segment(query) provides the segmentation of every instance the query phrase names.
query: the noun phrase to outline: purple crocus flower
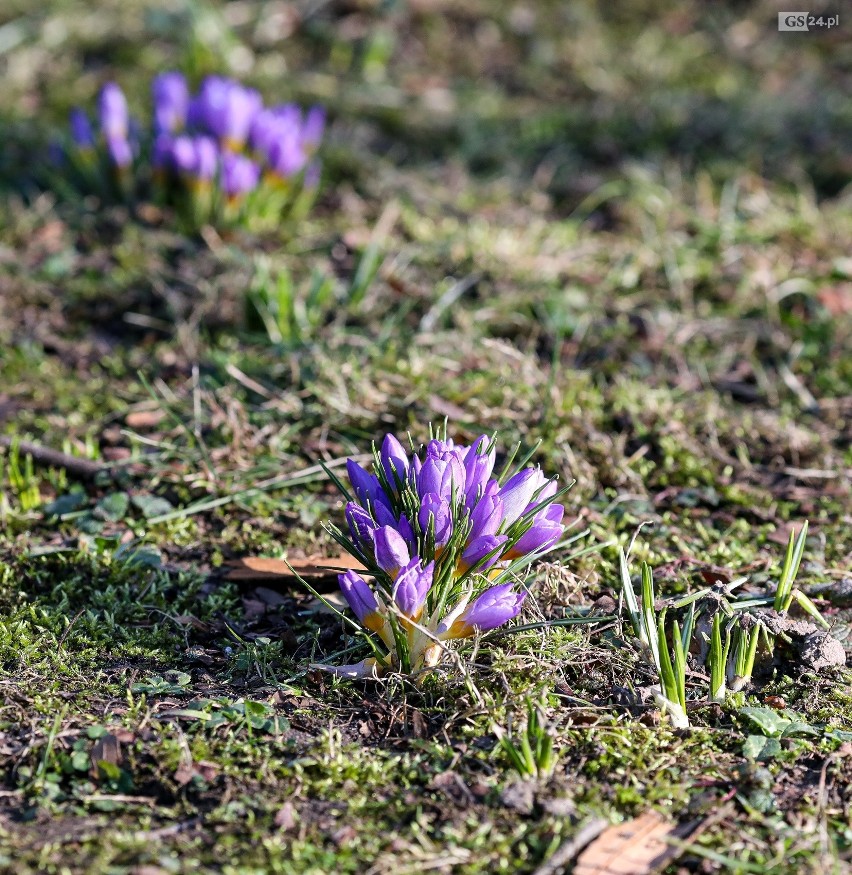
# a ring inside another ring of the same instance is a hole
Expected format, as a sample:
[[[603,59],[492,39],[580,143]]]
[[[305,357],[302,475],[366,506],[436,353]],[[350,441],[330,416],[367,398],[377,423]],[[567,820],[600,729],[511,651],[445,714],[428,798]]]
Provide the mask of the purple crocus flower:
[[[284,130],[279,132],[277,137],[271,141],[266,151],[266,157],[269,165],[273,172],[286,179],[293,177],[303,169],[306,163],[306,156],[301,144],[297,131]]]
[[[259,93],[225,77],[209,76],[203,81],[198,96],[190,103],[189,114],[192,123],[206,130],[223,143],[234,149],[240,149],[248,137],[254,117],[262,108],[262,100]]]
[[[489,588],[478,597],[451,626],[445,638],[462,638],[469,637],[477,631],[486,631],[501,626],[519,614],[526,593],[513,593],[511,582]]]
[[[108,137],[106,141],[107,152],[111,161],[118,168],[123,169],[129,166],[133,159],[133,151],[130,142],[124,137]]]
[[[129,127],[129,115],[127,102],[124,93],[116,83],[110,82],[103,87],[100,93],[98,103],[98,112],[101,131],[106,141],[114,140],[119,141],[127,139]]]
[[[504,519],[507,525],[511,525],[522,515],[536,491],[544,485],[544,478],[539,468],[527,468],[517,473],[507,481],[498,494],[504,503]]]
[[[419,557],[414,557],[411,561],[401,568],[393,588],[392,594],[394,601],[401,612],[410,619],[417,621],[420,615],[428,593],[433,583],[434,560],[423,567]]]
[[[434,493],[444,500],[449,501],[453,494],[454,489],[457,495],[463,492],[465,484],[465,474],[463,465],[456,455],[450,454],[448,458],[437,458],[428,454],[417,476],[417,489],[421,500],[426,494]]]
[[[504,519],[504,507],[502,499],[497,495],[496,481],[491,481],[494,485],[477,503],[470,517],[471,529],[468,539],[468,543],[475,539],[484,535],[492,535],[496,533]]]
[[[258,165],[246,156],[232,153],[226,151],[221,158],[221,187],[227,198],[234,198],[245,194],[256,188],[260,177],[260,171]]]
[[[384,618],[380,612],[379,606],[374,594],[366,582],[356,573],[350,570],[338,576],[339,584],[342,592],[353,612],[364,626],[372,631],[380,631],[384,623]]]
[[[155,133],[173,133],[185,127],[190,98],[188,86],[185,77],[178,71],[167,71],[156,76],[152,82],[152,95]]]
[[[495,549],[509,540],[507,535],[500,535],[486,534],[471,540],[463,553],[458,566],[458,573],[463,574],[483,560],[490,552],[497,551],[476,570],[481,572],[491,567],[501,558],[500,552]]]
[[[95,143],[95,137],[92,125],[87,115],[82,109],[76,107],[71,110],[69,120],[70,132],[71,138],[77,148],[82,149],[90,149],[94,147]]]
[[[374,535],[375,558],[376,564],[386,572],[391,578],[395,578],[402,567],[406,566],[410,560],[410,555],[408,547],[404,538],[393,526],[381,526],[375,530]]]
[[[401,482],[405,482],[409,468],[409,460],[404,448],[400,442],[392,435],[388,433],[383,441],[380,454],[383,469],[387,478],[391,485],[395,485],[397,479]]]
[[[446,454],[452,452],[455,448],[455,444],[451,437],[446,440],[433,439],[428,442],[425,455],[428,457],[443,458]]]
[[[492,447],[490,452],[484,452],[490,442],[488,435],[482,435],[468,450],[464,458],[465,478],[465,502],[468,509],[472,508],[476,502],[480,493],[484,490],[493,470],[497,451]]]
[[[552,504],[543,509],[534,517],[532,526],[516,541],[506,555],[507,559],[512,559],[545,549],[556,543],[563,534],[564,527],[561,523],[564,512],[564,506],[556,504]]]
[[[418,521],[422,532],[428,531],[431,519],[434,528],[435,546],[437,551],[446,546],[452,536],[453,528],[453,518],[450,503],[434,493],[427,493],[421,500],[421,505],[418,515]]]
[[[212,180],[216,174],[219,161],[219,151],[216,143],[211,137],[182,135],[173,139],[171,147],[171,156],[172,164],[178,172],[192,176],[197,180],[206,182]]]
[[[374,532],[377,526],[368,512],[360,505],[354,502],[348,502],[345,508],[345,517],[349,526],[350,533],[354,541],[361,547],[372,547]]]
[[[351,459],[350,458],[347,462],[347,472],[355,494],[364,505],[381,503],[390,508],[390,503],[377,478]]]

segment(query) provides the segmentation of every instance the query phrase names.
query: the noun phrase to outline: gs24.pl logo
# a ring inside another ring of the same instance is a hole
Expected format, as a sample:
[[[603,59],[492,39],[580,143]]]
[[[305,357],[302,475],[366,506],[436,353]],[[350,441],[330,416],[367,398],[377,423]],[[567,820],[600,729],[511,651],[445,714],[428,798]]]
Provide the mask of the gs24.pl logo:
[[[831,15],[817,15],[806,12],[778,12],[778,30],[783,32],[800,31],[808,32],[811,28],[816,29],[829,29],[839,26],[840,18],[839,14]]]

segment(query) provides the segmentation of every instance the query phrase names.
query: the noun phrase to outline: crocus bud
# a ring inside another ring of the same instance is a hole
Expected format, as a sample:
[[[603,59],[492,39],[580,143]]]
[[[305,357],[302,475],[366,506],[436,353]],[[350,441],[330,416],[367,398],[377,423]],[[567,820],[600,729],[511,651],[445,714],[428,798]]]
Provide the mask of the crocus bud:
[[[453,531],[453,519],[450,504],[435,493],[428,493],[421,499],[421,505],[418,515],[418,521],[422,532],[429,530],[430,522],[434,527],[435,548],[443,548],[449,541]]]
[[[395,485],[396,481],[394,474],[402,483],[406,479],[409,467],[408,457],[402,444],[392,435],[388,433],[383,440],[380,455],[383,469],[391,485]]]
[[[507,525],[511,525],[521,516],[534,494],[544,483],[544,479],[540,469],[528,468],[518,472],[508,480],[498,493],[503,502],[504,508],[504,519]]]
[[[245,194],[255,189],[259,181],[260,173],[258,165],[246,156],[232,153],[226,152],[222,155],[221,168],[221,187],[227,197],[234,198]]]
[[[110,159],[115,166],[121,169],[128,167],[131,163],[133,158],[133,153],[132,148],[128,140],[123,137],[110,137],[106,139],[107,152]]]
[[[296,131],[285,130],[280,132],[269,144],[265,154],[272,170],[285,179],[294,176],[302,170],[306,162],[306,156]]]
[[[208,182],[216,175],[219,155],[217,145],[212,138],[204,136],[192,136],[184,135],[175,138],[172,142],[171,149],[171,157],[174,168],[179,172],[187,175],[199,181]]]
[[[431,455],[427,456],[417,477],[417,490],[421,498],[428,493],[433,493],[447,501],[451,499],[454,489],[457,494],[463,493],[465,482],[464,468],[457,456],[450,454],[445,458],[439,459]]]
[[[502,500],[495,494],[486,494],[477,503],[470,517],[471,529],[468,539],[468,543],[481,536],[495,534],[503,521],[504,509]]]
[[[404,539],[396,529],[391,526],[383,526],[375,530],[374,534],[375,556],[376,564],[386,572],[391,578],[395,578],[401,568],[409,563],[410,557],[408,547]]]
[[[466,573],[470,568],[477,565],[490,553],[495,552],[476,570],[483,571],[489,568],[501,558],[500,551],[495,549],[509,540],[506,535],[500,535],[486,534],[472,540],[464,551],[458,564],[457,571],[459,575]]]
[[[345,509],[345,517],[349,526],[350,533],[354,541],[361,547],[373,546],[373,535],[376,525],[369,513],[360,505],[354,502],[348,502]]]
[[[319,185],[321,179],[322,169],[322,165],[321,161],[314,159],[307,167],[304,172],[303,183],[305,189],[310,190],[316,189]]]
[[[461,617],[454,622],[446,635],[447,638],[462,638],[469,637],[477,631],[486,631],[504,624],[519,614],[526,593],[516,593],[512,591],[512,583],[492,587],[481,594],[464,612]]]
[[[71,110],[69,121],[71,138],[75,145],[81,149],[90,149],[94,147],[95,141],[93,129],[90,121],[87,115],[82,109],[76,107]]]
[[[189,114],[193,123],[208,131],[222,143],[233,149],[240,149],[248,137],[254,117],[262,108],[262,100],[258,92],[244,87],[235,81],[218,76],[209,76],[203,82],[198,95],[190,104]]]
[[[401,568],[393,588],[392,595],[395,603],[403,615],[415,621],[419,619],[427,595],[432,585],[434,568],[434,560],[423,568],[419,557],[414,557],[411,561]]]
[[[484,452],[490,442],[488,436],[482,435],[468,450],[464,458],[465,478],[465,502],[468,509],[472,508],[492,473],[497,452],[493,446],[490,452]]]
[[[120,87],[114,83],[107,83],[100,92],[98,104],[101,131],[106,141],[114,140],[118,141],[127,139],[129,128],[129,117],[127,101]]]
[[[342,592],[353,612],[364,626],[372,631],[380,632],[385,621],[380,612],[379,606],[374,594],[366,582],[356,573],[350,570],[338,576],[339,584]]]
[[[154,129],[156,134],[175,132],[185,127],[190,97],[187,83],[184,75],[176,71],[167,71],[156,76],[152,82],[152,92],[154,123]]]
[[[351,484],[356,495],[363,504],[367,504],[374,499],[379,489],[379,484],[376,478],[368,472],[359,464],[351,459],[347,460],[347,471]]]
[[[541,551],[558,542],[564,531],[564,526],[560,524],[564,513],[564,506],[556,504],[548,506],[536,515],[531,526],[512,546],[506,555],[506,559],[515,559],[533,552]]]

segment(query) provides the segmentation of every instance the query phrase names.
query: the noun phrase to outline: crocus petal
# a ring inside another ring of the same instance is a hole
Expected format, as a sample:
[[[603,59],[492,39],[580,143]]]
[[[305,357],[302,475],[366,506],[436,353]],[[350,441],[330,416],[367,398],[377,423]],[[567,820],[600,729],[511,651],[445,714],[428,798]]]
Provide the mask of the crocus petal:
[[[468,450],[464,458],[465,478],[465,498],[468,509],[472,508],[478,497],[479,490],[484,487],[492,473],[495,461],[496,452],[493,446],[489,454],[483,451],[489,446],[489,438],[483,434]]]
[[[420,614],[427,595],[432,585],[434,568],[434,561],[423,567],[419,557],[415,557],[401,569],[393,587],[392,596],[401,613],[407,617],[416,620]]]
[[[86,113],[81,109],[76,107],[71,110],[70,117],[70,131],[72,140],[77,147],[83,149],[88,149],[94,147],[95,139],[93,129],[90,121]]]
[[[551,522],[547,519],[543,519],[534,523],[512,546],[506,554],[506,559],[512,559],[546,549],[559,541],[565,528],[560,524]]]
[[[410,555],[405,539],[393,526],[385,525],[376,529],[374,533],[374,540],[376,564],[394,578],[401,568],[410,562]]]
[[[392,435],[388,434],[383,441],[380,454],[383,467],[389,482],[393,485],[395,484],[394,472],[399,480],[404,482],[408,474],[409,464],[408,457],[402,444]]]
[[[172,133],[184,127],[186,120],[190,97],[186,78],[178,71],[167,71],[160,74],[153,79],[151,88],[152,94],[155,133]]]
[[[421,505],[418,515],[418,520],[422,532],[427,532],[431,522],[434,528],[435,547],[444,547],[450,539],[453,529],[453,520],[451,507],[448,502],[434,493],[428,493],[421,499]]]
[[[123,92],[117,84],[110,82],[103,87],[99,95],[98,108],[100,127],[105,140],[127,140],[129,128],[129,114],[127,101]]]
[[[381,490],[377,479],[356,462],[350,459],[347,462],[347,470],[350,481],[354,491],[363,504],[367,504],[375,500]]]
[[[512,591],[512,583],[492,587],[481,594],[453,624],[446,637],[453,638],[470,637],[476,630],[487,631],[500,626],[517,616],[520,612],[525,593],[516,593]]]
[[[480,536],[495,534],[503,520],[505,511],[502,499],[495,495],[485,494],[477,503],[470,518],[471,530],[468,539],[468,544]]]
[[[348,502],[345,508],[345,517],[349,526],[350,533],[354,541],[363,547],[373,545],[373,533],[377,526],[367,510],[355,502]]]
[[[461,575],[477,564],[486,556],[509,539],[506,535],[489,535],[481,536],[471,541],[463,553],[457,569]],[[500,552],[496,551],[490,558],[479,567],[477,571],[483,571],[489,568],[501,558]]]
[[[528,468],[518,472],[503,486],[499,493],[504,505],[504,520],[506,524],[511,525],[521,516],[533,495],[543,484],[543,477],[539,469]]]
[[[379,611],[379,606],[374,594],[362,577],[353,571],[350,570],[338,576],[340,588],[350,607],[360,621],[364,623],[366,617]]]

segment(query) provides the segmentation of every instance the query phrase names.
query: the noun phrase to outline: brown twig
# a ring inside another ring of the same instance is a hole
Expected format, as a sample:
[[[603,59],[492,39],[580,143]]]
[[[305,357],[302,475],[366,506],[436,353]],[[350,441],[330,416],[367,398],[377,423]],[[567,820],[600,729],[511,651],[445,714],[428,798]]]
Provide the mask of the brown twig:
[[[112,476],[113,472],[110,467],[29,442],[8,436],[0,436],[0,447],[11,448],[16,446],[20,453],[30,456],[36,464],[64,469],[70,476],[80,480],[91,481],[100,475]]]

